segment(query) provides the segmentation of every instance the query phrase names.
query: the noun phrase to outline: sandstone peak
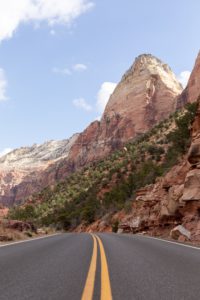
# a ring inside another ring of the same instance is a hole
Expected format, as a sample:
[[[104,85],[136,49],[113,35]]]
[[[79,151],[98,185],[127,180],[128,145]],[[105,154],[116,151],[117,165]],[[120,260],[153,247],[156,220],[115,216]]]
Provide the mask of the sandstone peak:
[[[182,90],[182,86],[181,85],[176,78],[170,67],[159,59],[151,54],[143,54],[138,56],[135,60],[133,64],[130,68],[125,74],[122,79],[122,82],[127,79],[130,79],[131,76],[141,76],[144,72],[149,73],[149,75],[151,75],[160,76],[167,86],[179,94]]]
[[[100,122],[93,122],[79,137],[76,144],[71,148],[69,156],[70,163],[64,172],[65,175],[71,168],[76,169],[96,160],[103,158],[114,150],[119,148],[129,141],[146,132],[162,120],[166,118],[175,110],[177,97],[182,91],[182,87],[169,67],[160,60],[149,54],[144,54],[137,57],[130,69],[126,72],[121,81],[117,86],[110,98],[108,102]]]
[[[176,97],[181,94],[183,88],[176,78],[169,66],[151,54],[142,54],[136,58],[133,64],[123,77],[121,81],[110,98],[105,110],[104,117],[109,117],[114,114],[119,114],[127,118],[127,114],[134,113],[133,117],[137,117],[134,115],[144,107],[152,116],[151,120],[149,125],[148,117],[142,121],[146,128],[142,127],[138,129],[136,134],[146,131],[149,127],[167,117],[171,112],[175,110],[176,102]],[[143,116],[145,116],[145,112]]]

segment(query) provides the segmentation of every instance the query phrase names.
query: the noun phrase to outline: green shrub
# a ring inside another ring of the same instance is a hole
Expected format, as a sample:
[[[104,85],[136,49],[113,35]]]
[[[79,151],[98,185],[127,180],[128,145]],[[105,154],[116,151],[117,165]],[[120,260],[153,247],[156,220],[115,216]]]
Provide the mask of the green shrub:
[[[119,222],[120,221],[116,220],[115,221],[112,225],[112,232],[117,233],[118,232]]]

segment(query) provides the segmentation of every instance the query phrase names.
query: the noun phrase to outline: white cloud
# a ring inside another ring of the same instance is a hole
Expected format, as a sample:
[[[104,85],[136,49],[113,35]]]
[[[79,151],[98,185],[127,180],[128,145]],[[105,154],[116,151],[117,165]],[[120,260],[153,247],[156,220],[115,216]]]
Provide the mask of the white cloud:
[[[77,98],[79,99],[74,99],[73,102],[74,106],[75,106],[80,109],[82,109],[88,112],[92,111],[92,106],[88,104],[84,98]]]
[[[53,72],[58,74],[67,75],[72,75],[73,72],[81,72],[87,70],[87,66],[84,64],[76,64],[74,65],[70,68],[58,68],[56,67],[52,69]]]
[[[10,148],[5,148],[4,150],[0,151],[0,157],[1,157],[7,154],[13,150]]]
[[[191,72],[189,71],[183,71],[183,73],[182,71],[178,77],[179,82],[183,85],[184,89],[185,88],[188,82],[189,78],[191,74]]]
[[[19,25],[24,23],[33,22],[33,24],[38,24],[42,22],[46,22],[50,27],[52,27],[58,24],[66,25],[70,26],[72,22],[82,14],[86,12],[92,8],[95,4],[90,0],[0,0],[0,41],[6,39],[11,38],[19,26]]]
[[[6,92],[7,86],[7,82],[5,74],[5,72],[1,67],[0,69],[0,101],[4,101],[7,100]]]
[[[61,69],[56,67],[52,69],[53,73],[65,75],[71,75],[71,73],[70,69],[66,68]]]
[[[76,64],[73,66],[73,70],[75,71],[79,71],[77,72],[82,71],[83,71],[87,70],[87,66],[84,64]]]
[[[116,83],[110,82],[104,82],[101,86],[99,92],[98,91],[97,98],[96,107],[99,114],[99,115],[94,119],[99,121],[107,103],[110,97],[117,85]],[[80,109],[82,109],[89,112],[93,110],[95,110],[95,108],[94,108],[89,104],[87,102],[84,98],[77,98],[79,99],[74,99],[73,102],[74,106],[75,106]]]
[[[55,30],[51,29],[53,30],[50,30],[50,35],[52,35],[52,36],[56,35],[56,34]]]
[[[110,97],[117,85],[116,83],[110,82],[105,82],[102,84],[97,96],[97,108],[100,113],[104,113],[103,112]]]

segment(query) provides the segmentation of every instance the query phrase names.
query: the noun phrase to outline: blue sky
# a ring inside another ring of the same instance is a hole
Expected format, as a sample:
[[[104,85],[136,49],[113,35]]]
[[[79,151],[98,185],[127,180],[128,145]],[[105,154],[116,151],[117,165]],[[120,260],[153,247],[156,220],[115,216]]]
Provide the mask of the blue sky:
[[[15,3],[11,0],[0,0],[0,144],[0,152],[8,148],[12,149],[18,147],[39,143],[52,139],[62,139],[70,137],[73,133],[81,131],[92,121],[99,117],[110,93],[123,74],[133,62],[134,58],[142,53],[150,53],[167,62],[178,77],[182,71],[191,71],[198,52],[200,48],[199,39],[200,17],[199,19],[200,0],[178,0],[174,1],[146,0],[27,0],[19,0]]]

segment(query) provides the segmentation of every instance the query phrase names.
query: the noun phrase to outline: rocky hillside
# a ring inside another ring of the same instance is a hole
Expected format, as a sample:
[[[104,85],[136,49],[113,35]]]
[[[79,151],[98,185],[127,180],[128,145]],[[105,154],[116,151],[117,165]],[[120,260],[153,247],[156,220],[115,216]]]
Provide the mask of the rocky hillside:
[[[81,225],[81,230],[86,230],[88,225],[92,223],[96,220],[103,222],[100,227],[95,225],[94,230],[104,230],[112,224],[112,218],[115,213],[125,207],[125,210],[131,211],[133,200],[135,200],[138,192],[144,186],[155,183],[157,178],[165,174],[175,165],[180,162],[184,154],[186,153],[190,143],[190,125],[194,118],[196,109],[196,103],[189,105],[178,113],[176,112],[167,119],[157,125],[150,131],[133,142],[129,143],[121,150],[116,151],[105,159],[93,164],[74,174],[66,178],[64,182],[61,182],[54,187],[49,187],[45,189],[40,193],[32,196],[24,207],[18,207],[11,211],[11,217],[23,220],[35,222],[39,225],[46,225],[55,224],[70,229],[74,229]],[[151,192],[149,186],[147,192]]]
[[[199,96],[198,105],[198,109],[192,127],[192,132],[191,136],[192,140],[187,156],[184,156],[181,161],[166,173],[166,175],[158,179],[155,184],[145,186],[145,187],[137,191],[137,196],[132,206],[131,212],[129,216],[124,216],[121,220],[120,226],[122,231],[139,232],[147,231],[153,235],[163,235],[170,236],[181,241],[189,240],[196,243],[200,243],[200,98]]]
[[[36,144],[31,147],[25,147],[18,149],[14,150],[6,155],[0,158],[0,202],[7,205],[12,205],[15,201],[15,203],[20,202],[23,198],[32,193],[38,191],[45,186],[45,179],[42,175],[46,169],[60,161],[67,158],[70,149],[77,139],[79,134],[75,134],[72,138],[68,140],[58,141],[50,141],[45,143],[41,145]]]
[[[154,56],[145,54],[138,57],[132,66],[125,74],[110,99],[100,122],[98,121],[93,122],[83,133],[68,140],[59,142],[49,142],[39,146],[35,145],[30,148],[22,148],[12,152],[0,159],[0,202],[9,205],[23,201],[34,192],[40,191],[44,187],[53,185],[58,181],[63,179],[68,176],[73,172],[89,164],[99,160],[105,157],[117,149],[121,149],[124,144],[143,134],[175,111],[177,104],[177,97],[182,93],[182,88],[175,76],[168,66]]]

